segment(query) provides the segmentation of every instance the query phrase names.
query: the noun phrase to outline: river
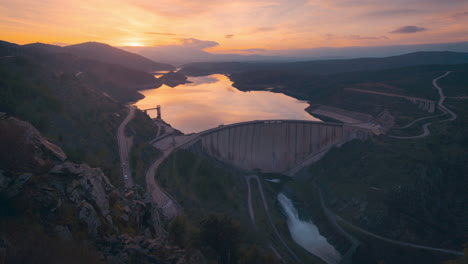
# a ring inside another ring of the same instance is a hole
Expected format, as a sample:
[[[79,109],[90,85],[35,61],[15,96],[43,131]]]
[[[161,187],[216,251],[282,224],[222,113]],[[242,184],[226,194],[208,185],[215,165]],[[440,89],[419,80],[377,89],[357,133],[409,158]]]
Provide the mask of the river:
[[[161,105],[163,119],[173,127],[185,133],[200,132],[217,126],[247,121],[273,119],[319,120],[303,110],[308,107],[308,103],[283,94],[266,91],[256,91],[244,92],[235,88],[227,76],[219,74],[189,78],[190,83],[172,88],[164,85],[159,88],[139,91],[146,97],[135,104],[139,109],[153,108],[157,105]],[[149,111],[150,117],[156,117],[156,111]]]
[[[227,76],[218,74],[200,77],[190,77],[189,81],[193,82],[172,88],[164,85],[159,88],[139,91],[146,97],[134,104],[140,109],[146,109],[153,108],[157,105],[161,105],[163,119],[173,127],[185,133],[195,133],[222,125],[255,120],[282,119],[288,119],[320,121],[303,110],[308,107],[308,103],[283,94],[266,91],[258,91],[244,92],[235,88]],[[294,241],[308,251],[330,264],[339,263],[340,255],[319,232],[316,226],[310,221],[300,220],[298,213],[290,199],[280,192],[278,199],[286,215],[289,230]],[[156,117],[156,111],[149,111],[148,114],[152,117]],[[279,182],[275,179],[270,179],[271,182]]]
[[[294,241],[309,252],[323,260],[329,264],[338,264],[341,258],[340,254],[327,240],[327,239],[320,234],[318,228],[310,221],[304,221],[299,218],[299,214],[292,202],[287,196],[282,193],[279,193],[277,198],[286,216],[289,231]]]

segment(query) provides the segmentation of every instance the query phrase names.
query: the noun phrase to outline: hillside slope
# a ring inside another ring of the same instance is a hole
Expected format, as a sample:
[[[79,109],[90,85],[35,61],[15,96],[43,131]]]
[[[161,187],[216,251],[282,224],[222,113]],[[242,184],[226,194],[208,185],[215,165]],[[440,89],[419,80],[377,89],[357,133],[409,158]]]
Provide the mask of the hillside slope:
[[[370,71],[396,68],[408,66],[419,65],[446,64],[460,64],[468,62],[468,53],[454,52],[418,52],[401,55],[382,58],[365,58],[351,59],[329,60],[319,60],[302,62],[288,63],[245,63],[235,62],[213,63],[193,63],[184,65],[181,71],[185,74],[195,76],[213,74],[217,73],[228,74],[253,71],[275,71],[285,73],[308,74],[331,74],[345,72]]]
[[[66,51],[84,58],[102,61],[107,63],[118,64],[127,67],[147,72],[160,71],[166,71],[175,70],[175,67],[169,64],[155,62],[140,55],[122,50],[123,49],[116,48],[106,44],[95,42],[88,42],[79,44],[67,46],[63,48]]]

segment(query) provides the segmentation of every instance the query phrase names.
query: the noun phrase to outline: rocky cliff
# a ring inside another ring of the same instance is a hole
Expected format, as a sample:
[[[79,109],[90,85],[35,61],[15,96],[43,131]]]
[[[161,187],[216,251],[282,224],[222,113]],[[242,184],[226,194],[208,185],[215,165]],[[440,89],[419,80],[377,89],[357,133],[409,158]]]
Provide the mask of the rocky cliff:
[[[105,174],[98,168],[92,168],[86,164],[80,164],[64,161],[66,157],[61,148],[49,142],[30,124],[12,117],[0,119],[0,149],[2,154],[0,161],[0,220],[1,224],[0,235],[0,260],[3,256],[7,263],[29,262],[29,260],[44,257],[44,253],[36,250],[42,246],[35,244],[23,234],[40,233],[41,241],[60,241],[84,244],[93,250],[95,259],[109,263],[203,263],[203,256],[196,250],[185,250],[169,245],[159,212],[145,195],[138,189],[122,191],[113,186]],[[54,260],[61,250],[56,250],[49,257]],[[50,242],[46,249],[53,248]],[[72,258],[74,254],[68,254],[67,258]],[[19,228],[21,235],[17,234]]]

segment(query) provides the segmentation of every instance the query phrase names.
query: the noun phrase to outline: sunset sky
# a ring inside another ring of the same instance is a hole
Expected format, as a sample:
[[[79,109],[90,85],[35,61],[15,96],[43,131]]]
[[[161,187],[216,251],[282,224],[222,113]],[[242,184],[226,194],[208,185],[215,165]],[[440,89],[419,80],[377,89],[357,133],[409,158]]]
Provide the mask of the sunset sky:
[[[243,52],[260,53],[264,50],[300,49],[322,47],[367,46],[394,45],[468,41],[468,0],[265,0],[258,1],[250,0],[233,1],[229,0],[61,0],[1,0],[0,5],[0,32],[2,40],[23,44],[37,42],[60,44],[73,44],[89,41],[96,41],[118,46],[143,46],[180,45],[192,46],[214,52]]]

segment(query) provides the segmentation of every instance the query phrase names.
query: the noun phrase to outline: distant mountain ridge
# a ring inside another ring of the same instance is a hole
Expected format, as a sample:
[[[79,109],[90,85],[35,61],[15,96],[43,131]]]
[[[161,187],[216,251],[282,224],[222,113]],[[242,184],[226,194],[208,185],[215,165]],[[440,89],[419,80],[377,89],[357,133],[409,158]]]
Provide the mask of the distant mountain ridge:
[[[176,70],[176,69],[173,65],[153,61],[140,55],[119,49],[103,43],[93,42],[86,42],[80,44],[72,45],[63,47],[40,43],[27,44],[22,46],[29,48],[35,48],[47,52],[64,52],[73,54],[83,58],[101,61],[107,63],[114,64],[118,64],[128,68],[134,69],[147,72]]]
[[[272,63],[258,62],[260,63],[242,62],[194,63],[187,64],[182,67],[182,73],[189,75],[205,75],[217,73],[227,74],[251,71],[272,71],[317,74],[331,74],[343,72],[371,71],[419,65],[448,64],[459,64],[468,63],[468,53],[460,52],[439,52],[418,52],[395,56],[380,58],[336,59],[338,60],[316,60],[300,62]]]
[[[377,46],[325,47],[320,47],[299,49],[279,50],[267,50],[259,49],[250,53],[245,50],[237,50],[237,52],[245,52],[242,54],[237,54],[235,50],[225,51],[234,53],[212,53],[203,49],[179,45],[128,47],[119,47],[125,50],[142,55],[150,59],[175,65],[181,65],[198,62],[292,62],[318,60],[339,59],[374,58],[379,58],[399,55],[422,51],[441,51],[468,52],[468,41],[463,42],[427,44],[399,45]]]

